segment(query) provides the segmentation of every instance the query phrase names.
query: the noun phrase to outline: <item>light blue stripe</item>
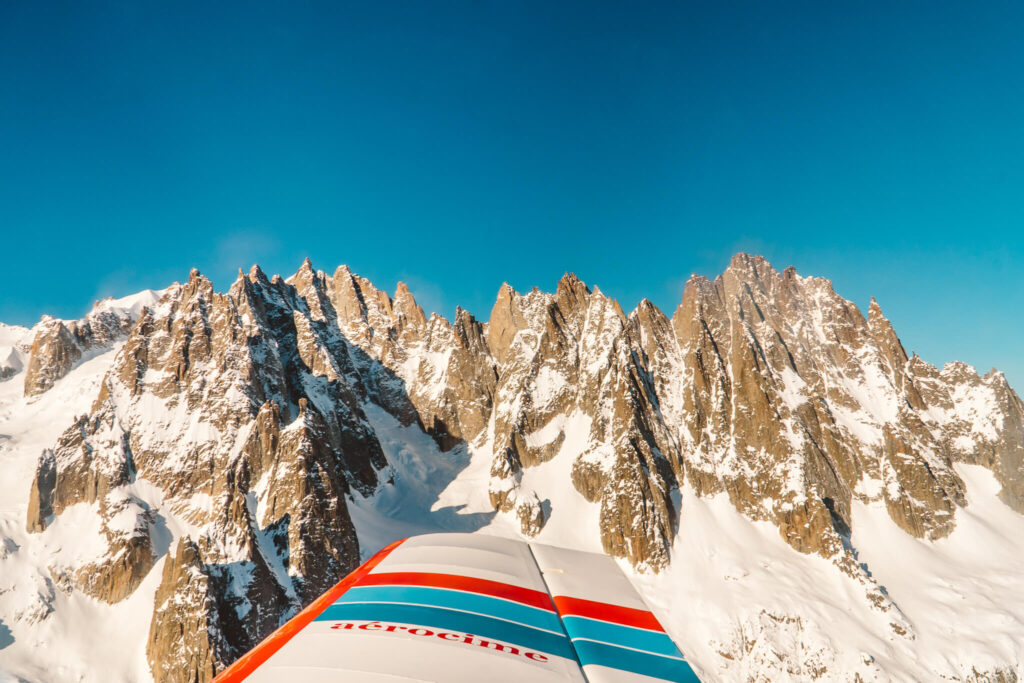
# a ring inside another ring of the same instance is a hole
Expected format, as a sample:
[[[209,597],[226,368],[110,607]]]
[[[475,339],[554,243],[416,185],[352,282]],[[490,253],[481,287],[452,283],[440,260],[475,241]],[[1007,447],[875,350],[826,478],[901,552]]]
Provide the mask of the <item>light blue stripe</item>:
[[[564,616],[563,621],[567,632],[572,639],[584,638],[679,658],[683,657],[672,640],[665,632],[653,631],[576,616]]]
[[[557,634],[490,617],[442,608],[382,603],[334,603],[317,617],[315,621],[368,621],[397,623],[472,634],[479,639],[494,639],[513,644],[523,649],[573,659],[574,655],[568,639],[563,633]],[[486,672],[481,672],[482,680],[486,680]]]
[[[349,590],[338,599],[335,604],[361,602],[396,602],[449,608],[479,613],[518,622],[526,625],[558,632],[564,632],[556,614],[552,611],[543,610],[511,601],[484,595],[442,588],[398,585],[392,586],[358,586]]]
[[[586,640],[574,640],[573,645],[581,665],[598,665],[639,674],[675,683],[700,683],[699,679],[688,664],[682,659],[665,657]]]

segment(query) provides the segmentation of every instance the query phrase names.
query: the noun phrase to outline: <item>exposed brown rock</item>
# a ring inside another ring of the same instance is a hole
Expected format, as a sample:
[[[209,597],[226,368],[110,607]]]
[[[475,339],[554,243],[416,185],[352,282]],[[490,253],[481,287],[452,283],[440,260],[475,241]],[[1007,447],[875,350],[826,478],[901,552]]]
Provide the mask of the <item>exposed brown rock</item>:
[[[74,333],[62,321],[46,317],[36,328],[26,372],[24,390],[26,396],[36,395],[44,392],[53,386],[54,382],[66,375],[76,361],[81,358],[82,352],[76,341]]]
[[[92,311],[81,320],[65,321],[46,316],[33,328],[34,334],[24,381],[24,395],[29,396],[38,395],[50,389],[54,383],[66,375],[85,353],[97,348],[107,348],[127,335],[136,321],[130,313],[105,307],[103,302],[97,302]]]
[[[56,483],[56,461],[52,450],[47,449],[42,455],[37,465],[36,473],[30,491],[30,497],[27,515],[27,530],[31,532],[41,532],[46,528],[49,518],[54,514],[53,505],[53,496]]]
[[[191,539],[182,538],[173,556],[167,557],[160,586],[156,594],[156,606],[145,651],[155,683],[202,683],[211,680],[228,656],[220,634],[217,609],[217,597],[197,546]]]
[[[115,502],[104,499],[100,514],[104,520],[104,532],[109,548],[105,556],[78,569],[71,579],[74,586],[89,595],[109,603],[116,603],[132,594],[147,575],[157,560],[151,537],[151,527],[155,520],[152,512],[147,509],[135,509],[138,503],[130,498],[123,498]],[[127,514],[135,519],[130,529],[114,528],[110,525],[113,518]]]

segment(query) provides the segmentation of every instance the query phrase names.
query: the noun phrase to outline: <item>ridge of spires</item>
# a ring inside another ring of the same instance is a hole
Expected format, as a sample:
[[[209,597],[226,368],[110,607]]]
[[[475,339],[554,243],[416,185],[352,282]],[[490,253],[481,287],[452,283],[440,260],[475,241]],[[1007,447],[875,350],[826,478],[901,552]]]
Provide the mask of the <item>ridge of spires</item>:
[[[687,291],[694,287],[701,291],[708,286],[714,287],[724,274],[731,273],[742,278],[742,273],[750,273],[759,279],[773,272],[787,280],[800,277],[794,265],[789,265],[779,273],[764,256],[741,251],[731,257],[729,265],[714,281],[699,273],[691,273],[684,286],[681,299],[685,299]],[[611,299],[597,286],[589,286],[573,271],[565,271],[558,281],[555,291],[551,295],[593,295]],[[407,283],[399,279],[393,296],[380,289],[381,294],[389,299],[389,304],[398,309],[404,309],[407,316],[410,311],[406,307],[409,302],[420,310],[424,321],[428,320]],[[251,283],[261,282],[268,284],[285,279],[276,274],[270,279],[257,263],[253,263],[247,274],[239,267],[236,279],[248,278]],[[332,275],[325,275],[329,280],[342,276],[350,278],[358,292],[368,285],[373,287],[372,282],[355,274],[347,264],[339,264]],[[498,306],[503,299],[510,302],[517,296],[523,296],[507,281],[503,281],[498,290],[494,305]],[[868,309],[869,322],[877,316],[886,319],[876,298],[872,295]],[[314,268],[310,256],[305,256],[296,274],[303,273],[320,274]],[[650,308],[662,310],[647,297],[643,297],[629,314]],[[474,320],[478,320],[473,314],[460,306],[456,306],[452,322],[456,322],[461,314],[468,314]],[[190,268],[188,283],[204,277],[198,268]],[[284,280],[291,283],[295,275]],[[532,291],[543,292],[538,287]]]

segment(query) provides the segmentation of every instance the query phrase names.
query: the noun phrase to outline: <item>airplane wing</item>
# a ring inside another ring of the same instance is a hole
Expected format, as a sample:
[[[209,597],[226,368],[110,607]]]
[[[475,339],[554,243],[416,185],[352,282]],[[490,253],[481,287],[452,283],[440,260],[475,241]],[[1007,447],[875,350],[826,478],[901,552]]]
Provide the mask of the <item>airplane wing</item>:
[[[607,556],[476,534],[432,534],[405,539],[383,549],[215,678],[213,683],[320,683],[343,681],[374,683],[477,683],[481,681],[535,681],[539,683],[653,683],[657,681],[699,683],[699,679],[614,561]]]

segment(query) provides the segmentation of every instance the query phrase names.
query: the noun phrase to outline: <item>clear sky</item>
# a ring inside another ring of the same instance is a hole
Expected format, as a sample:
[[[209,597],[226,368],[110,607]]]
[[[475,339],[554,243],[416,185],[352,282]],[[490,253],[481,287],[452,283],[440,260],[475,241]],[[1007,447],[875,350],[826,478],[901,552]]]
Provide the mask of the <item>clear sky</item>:
[[[839,292],[865,309],[875,295],[908,348],[937,364],[954,359],[1005,370],[1019,391],[1024,387],[1024,8],[1020,2],[622,2],[255,2],[0,2],[0,321],[31,325],[42,313],[78,318],[97,297],[165,286],[197,266],[223,288],[256,260],[269,272],[293,273],[307,254],[325,271],[343,262],[387,289],[404,278],[426,307],[450,316],[457,303],[486,319],[500,282],[552,290],[563,271],[572,271],[632,308],[644,295],[671,312],[691,272],[715,276],[739,249],[763,254],[776,265],[831,278]]]

